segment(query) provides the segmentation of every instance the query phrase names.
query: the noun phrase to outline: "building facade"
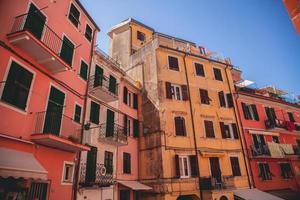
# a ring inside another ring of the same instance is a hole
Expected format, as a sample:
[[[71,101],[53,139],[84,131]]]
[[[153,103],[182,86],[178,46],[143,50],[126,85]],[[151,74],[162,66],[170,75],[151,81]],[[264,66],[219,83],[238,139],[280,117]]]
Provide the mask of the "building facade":
[[[233,199],[233,189],[249,188],[249,181],[241,144],[238,122],[235,114],[236,110],[232,95],[234,88],[231,72],[232,65],[226,60],[219,60],[213,59],[206,53],[204,48],[199,48],[191,42],[156,32],[151,28],[133,19],[128,19],[113,27],[108,34],[110,38],[110,52],[111,56],[121,62],[128,74],[143,85],[143,101],[142,105],[143,113],[143,132],[140,136],[139,155],[139,177],[142,182],[151,186],[153,190],[142,193],[143,199]]]
[[[80,74],[89,67],[96,34],[99,29],[79,2],[75,0],[54,1],[40,0],[23,0],[18,2],[3,0],[0,4],[1,25],[0,32],[0,77],[1,81],[0,90],[0,111],[1,115],[0,132],[0,199],[71,199],[74,192],[74,179],[76,175],[77,161],[77,155],[82,151],[89,151],[89,147],[81,144],[81,135],[84,105],[84,98],[87,86],[87,82],[80,80]]]
[[[247,156],[249,160],[253,182],[255,187],[264,191],[270,191],[276,194],[276,191],[284,190],[289,191],[284,193],[292,193],[299,190],[299,170],[300,164],[299,151],[300,139],[299,135],[300,127],[299,114],[300,108],[299,104],[291,103],[287,101],[279,95],[280,91],[270,87],[258,89],[247,87],[237,87],[237,104],[243,128],[243,135],[247,151]]]

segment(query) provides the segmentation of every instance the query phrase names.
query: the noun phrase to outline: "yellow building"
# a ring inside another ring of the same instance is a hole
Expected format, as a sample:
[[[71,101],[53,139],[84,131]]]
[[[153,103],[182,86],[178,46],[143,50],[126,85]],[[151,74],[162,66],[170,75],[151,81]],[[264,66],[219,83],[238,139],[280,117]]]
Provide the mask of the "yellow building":
[[[125,66],[125,71],[134,79],[140,82],[143,86],[143,133],[140,137],[139,151],[139,179],[144,183],[151,186],[154,190],[143,194],[143,199],[233,199],[233,190],[240,188],[249,188],[249,182],[239,134],[239,128],[235,112],[235,104],[232,97],[232,93],[234,89],[231,72],[232,66],[227,59],[213,59],[203,48],[197,47],[195,43],[156,32],[151,28],[133,19],[128,19],[113,27],[109,32],[110,40],[110,54]]]

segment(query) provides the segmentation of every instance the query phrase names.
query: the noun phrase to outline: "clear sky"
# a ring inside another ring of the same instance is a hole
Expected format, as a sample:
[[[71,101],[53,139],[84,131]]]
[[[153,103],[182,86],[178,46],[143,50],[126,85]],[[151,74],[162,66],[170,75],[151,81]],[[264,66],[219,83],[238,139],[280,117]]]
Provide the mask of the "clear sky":
[[[198,45],[202,45],[213,51],[218,52],[226,57],[230,57],[233,64],[240,67],[243,72],[243,78],[255,81],[257,86],[273,85],[286,90],[296,95],[300,95],[300,39],[295,30],[284,6],[281,0],[168,0],[80,0],[101,29],[101,31],[98,35],[98,44],[100,48],[107,52],[109,44],[107,33],[110,28],[125,19],[131,17],[155,29],[156,31],[195,42]]]

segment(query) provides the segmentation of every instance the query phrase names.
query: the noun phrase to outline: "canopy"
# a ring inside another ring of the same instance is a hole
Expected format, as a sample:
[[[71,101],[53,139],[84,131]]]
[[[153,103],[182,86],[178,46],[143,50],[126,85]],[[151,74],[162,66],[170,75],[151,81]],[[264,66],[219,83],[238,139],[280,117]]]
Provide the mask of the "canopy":
[[[137,181],[118,181],[118,183],[122,184],[122,185],[132,189],[133,190],[151,190],[152,188],[148,186]]]
[[[265,192],[259,190],[255,188],[253,189],[243,189],[233,190],[234,195],[238,197],[240,198],[238,199],[249,200],[285,200],[283,199]]]
[[[20,178],[30,179],[28,178],[47,180],[47,175],[48,173],[42,166],[35,158],[33,154],[16,150],[5,148],[0,147],[0,176],[5,178],[9,177]]]

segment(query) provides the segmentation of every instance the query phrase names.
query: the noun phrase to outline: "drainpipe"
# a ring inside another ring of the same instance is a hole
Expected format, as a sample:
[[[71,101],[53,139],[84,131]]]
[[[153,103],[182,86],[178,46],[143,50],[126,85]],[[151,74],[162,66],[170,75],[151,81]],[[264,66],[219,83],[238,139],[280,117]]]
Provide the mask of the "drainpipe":
[[[84,128],[86,116],[88,92],[89,84],[90,80],[91,70],[92,65],[93,55],[95,44],[96,42],[95,37],[97,30],[96,28],[93,32],[93,36],[91,46],[90,55],[89,70],[86,84],[84,100],[83,109],[83,116],[80,134],[80,141],[81,145],[83,141]],[[77,193],[79,181],[80,165],[81,156],[81,152],[80,152],[76,154],[77,159],[75,167],[75,173],[73,188],[73,195],[72,199],[75,200],[77,200]]]
[[[250,166],[249,156],[245,155],[244,146],[242,140],[243,137],[244,142],[246,141],[245,138],[244,134],[242,134],[243,136],[242,138],[241,135],[241,130],[239,125],[237,126],[238,130],[238,133],[240,140],[239,139],[241,146],[244,159],[245,168],[246,168],[248,184],[251,189],[252,187],[252,185],[249,176],[250,178],[249,172],[250,172],[252,180],[253,185],[254,183],[252,173],[252,171],[249,171],[247,163],[248,160]],[[228,65],[226,65],[225,70],[226,77],[230,93],[233,99],[234,98],[235,100],[236,106],[238,105],[237,100],[234,96],[233,97],[232,91],[228,77],[227,71]],[[241,122],[239,123],[243,128],[242,124],[242,121],[240,115],[240,113],[236,111],[235,105],[233,105],[233,108],[234,114],[237,120],[237,122]],[[247,158],[247,162],[246,160]],[[251,167],[250,168],[251,170]]]
[[[183,57],[185,73],[187,86],[189,102],[190,111],[191,115],[192,126],[193,132],[194,145],[196,157],[196,164],[198,168],[198,180],[200,195],[201,200],[203,200],[203,195],[202,191],[200,187],[200,169],[199,171],[200,164],[198,154],[199,154],[197,148],[196,133],[195,128],[194,117],[192,104],[190,92],[190,86],[187,72],[186,61],[186,53],[184,53],[184,57]]]

